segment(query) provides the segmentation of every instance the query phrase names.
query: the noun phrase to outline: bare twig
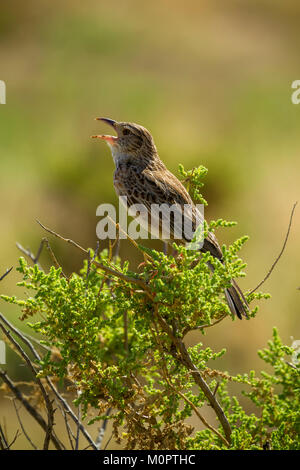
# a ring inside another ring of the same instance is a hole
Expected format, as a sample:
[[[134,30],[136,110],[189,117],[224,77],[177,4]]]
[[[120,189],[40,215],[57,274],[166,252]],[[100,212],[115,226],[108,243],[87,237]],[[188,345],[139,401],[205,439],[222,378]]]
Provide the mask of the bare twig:
[[[15,410],[18,420],[19,423],[23,432],[23,433],[28,441],[35,450],[37,450],[37,446],[34,444],[25,430],[24,426],[23,425],[22,421],[20,417],[19,411],[15,402],[15,398],[13,401],[13,402]]]
[[[186,327],[183,332],[183,337],[188,333],[191,331],[200,330],[208,328],[213,326],[219,323],[225,319],[225,318],[229,316],[227,314],[223,314],[219,319],[214,322],[210,324],[206,324],[197,326],[198,327],[192,328]]]
[[[10,323],[0,311],[0,324],[3,323],[11,330],[28,346],[30,350],[36,358],[36,359],[40,360],[40,357],[35,349],[31,343],[24,335],[24,334]]]
[[[119,224],[117,224],[117,236],[115,242],[113,243],[112,250],[115,246],[115,251],[113,255],[116,259],[119,255],[120,247],[120,231]]]
[[[44,450],[48,449],[54,423],[54,414],[55,410],[53,409],[52,402],[41,380],[37,375],[36,369],[29,357],[18,342],[14,338],[11,334],[9,330],[7,330],[3,324],[3,318],[4,318],[2,314],[0,314],[0,319],[2,320],[2,324],[0,321],[0,327],[3,332],[19,353],[27,364],[30,370],[31,370],[40,389],[45,402],[48,418],[48,420],[44,444]]]
[[[10,450],[11,447],[19,436],[20,436],[20,432],[21,431],[17,430],[15,435],[12,441],[4,450]]]
[[[108,421],[107,419],[104,419],[101,427],[99,430],[98,437],[97,435],[96,443],[98,450],[100,450],[102,445],[103,440],[105,433]],[[107,409],[105,416],[107,417],[110,415],[111,409],[110,407],[109,409]]]
[[[75,442],[75,450],[78,450],[79,448],[79,441],[80,433],[81,415],[81,405],[79,402],[78,409],[78,413],[77,418],[78,422],[76,435]],[[78,391],[78,396],[79,398],[80,394]]]
[[[77,426],[79,426],[80,430],[93,449],[97,450],[96,444],[94,442],[85,428],[82,423],[78,423],[77,417],[67,402],[59,393],[53,383],[49,377],[44,377],[56,397],[59,401],[65,410],[69,415]],[[15,327],[0,313],[0,320],[16,334],[28,347],[36,359],[40,362],[41,358],[34,347],[29,340],[25,337],[23,333],[21,332]]]
[[[53,400],[50,400],[50,398],[45,389],[45,396],[42,391],[42,393],[45,401],[48,418],[46,433],[44,441],[43,450],[48,450],[50,442],[54,424],[54,414],[56,410],[56,409],[53,408]]]
[[[217,382],[215,388],[213,392],[214,397],[215,396],[219,387],[220,383],[221,382]]]
[[[12,271],[13,267],[12,267],[8,269],[7,269],[5,273],[0,277],[0,281],[1,281]]]
[[[102,450],[106,450],[108,445],[109,445],[110,442],[113,436],[113,432],[112,432],[108,440],[105,445],[104,449]]]
[[[289,222],[288,228],[283,245],[281,250],[279,254],[264,278],[256,287],[249,292],[249,295],[253,293],[259,288],[263,285],[270,276],[276,265],[280,259],[286,247],[289,236],[293,218],[295,209],[297,205],[298,202],[295,202],[292,209]]]
[[[6,384],[13,393],[16,399],[20,401],[29,413],[37,422],[43,429],[45,431],[47,431],[48,424],[40,414],[28,401],[24,396],[17,386],[14,385],[14,384],[8,376],[6,372],[0,369],[0,377]],[[62,446],[58,439],[52,434],[51,434],[50,438],[54,445],[57,450],[61,450]]]
[[[40,243],[40,245],[36,255],[34,255],[32,251],[28,248],[29,249],[25,249],[21,244],[17,242],[16,244],[17,248],[35,264],[37,264],[41,270],[41,267],[39,263],[39,259],[42,252],[43,247],[45,242],[44,243],[44,238]]]
[[[51,247],[47,238],[43,238],[42,241],[47,248],[55,266],[58,270],[59,267],[61,270],[62,275],[67,279],[69,278],[64,274],[64,273],[61,266],[58,261]]]
[[[297,370],[297,367],[293,364],[287,361],[285,361],[287,365],[288,365],[293,368]]]
[[[100,246],[99,240],[98,239],[96,246],[96,250],[95,250],[93,258],[91,258],[90,250],[88,248],[88,264],[86,278],[88,283],[88,278],[90,273],[91,265],[92,264],[93,264],[96,259],[97,258]]]
[[[130,237],[126,231],[122,229],[122,227],[118,224],[109,216],[106,217],[115,225],[118,230],[118,233],[121,232],[123,233],[136,249],[142,252],[145,262],[147,261],[151,261],[152,260],[151,256],[150,256],[142,250],[141,249],[137,243]]]
[[[6,438],[5,433],[3,430],[1,424],[0,426],[0,449],[3,450],[4,450],[8,447],[8,443]]]
[[[62,236],[56,232],[45,226],[38,220],[37,219],[37,223],[46,231],[50,233],[56,237],[68,243],[77,248],[81,251],[86,254],[88,254],[88,250],[87,250],[82,247],[77,243],[70,239],[66,238]]]
[[[94,262],[98,255],[100,247],[100,243],[99,240],[97,240],[96,247],[93,258],[92,257],[92,262]]]
[[[35,264],[37,264],[40,270],[42,270],[41,266],[38,262],[44,246],[46,246],[47,250],[48,250],[54,264],[56,268],[61,268],[62,274],[67,280],[67,276],[64,273],[49,243],[48,239],[44,237],[41,241],[36,257],[30,249],[25,249],[21,244],[17,242],[16,244],[17,248]]]
[[[66,412],[69,415],[80,430],[86,439],[88,441],[90,446],[95,450],[97,450],[96,444],[94,442],[85,428],[81,422],[79,422],[77,417],[65,399],[60,395],[50,379],[48,378],[47,377],[47,381],[49,385],[59,401],[60,401]]]
[[[16,245],[19,250],[26,256],[31,259],[31,260],[34,264],[38,264],[36,260],[36,258],[34,254],[32,253],[30,249],[25,249],[20,243],[16,242]]]
[[[95,260],[93,262],[91,259],[91,263],[108,274],[116,277],[122,280],[139,285],[144,289],[146,293],[152,300],[152,296],[146,284],[142,279],[138,278],[133,278],[124,274],[121,272],[100,263]],[[54,231],[44,226],[41,222],[37,220],[38,224],[46,231],[50,233],[56,237],[69,244],[76,248],[86,255],[88,255],[88,250],[79,245],[79,244],[71,239],[66,238],[62,236]]]
[[[71,449],[74,450],[74,448],[73,439],[75,442],[75,437],[69,424],[67,413],[61,403],[56,398],[56,402],[64,418],[65,425],[69,441]]]
[[[40,243],[40,245],[35,258],[35,263],[37,263],[39,259],[42,252],[45,241],[43,238]]]
[[[41,343],[39,340],[40,339],[35,338],[31,335],[26,332],[19,333],[22,335],[24,335],[25,338],[23,339],[27,339],[35,343],[40,347],[45,350],[50,351],[52,350],[52,348],[46,345]]]

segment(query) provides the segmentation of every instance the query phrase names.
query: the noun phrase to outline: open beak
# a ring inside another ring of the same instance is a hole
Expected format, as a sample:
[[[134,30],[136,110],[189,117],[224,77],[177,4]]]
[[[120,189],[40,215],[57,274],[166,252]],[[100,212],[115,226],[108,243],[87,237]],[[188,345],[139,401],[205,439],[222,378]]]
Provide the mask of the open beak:
[[[116,136],[106,135],[92,135],[91,138],[98,138],[104,140],[109,144],[112,145],[117,141],[117,137]],[[99,120],[104,122],[115,128],[116,123],[117,122],[113,120],[108,118],[104,118],[100,117],[101,118],[95,118],[95,120]]]

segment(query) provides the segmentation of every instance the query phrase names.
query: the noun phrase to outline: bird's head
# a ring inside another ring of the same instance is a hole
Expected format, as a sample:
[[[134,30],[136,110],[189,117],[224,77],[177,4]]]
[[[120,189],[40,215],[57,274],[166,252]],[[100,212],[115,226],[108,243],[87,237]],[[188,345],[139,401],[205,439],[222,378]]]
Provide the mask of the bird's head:
[[[149,131],[142,126],[134,123],[123,122],[119,122],[106,118],[96,118],[96,119],[104,122],[111,126],[115,131],[117,135],[116,136],[110,135],[93,135],[92,138],[98,138],[104,140],[108,144],[111,149],[112,154],[115,161],[123,157],[130,158],[151,158],[157,154],[155,143]]]

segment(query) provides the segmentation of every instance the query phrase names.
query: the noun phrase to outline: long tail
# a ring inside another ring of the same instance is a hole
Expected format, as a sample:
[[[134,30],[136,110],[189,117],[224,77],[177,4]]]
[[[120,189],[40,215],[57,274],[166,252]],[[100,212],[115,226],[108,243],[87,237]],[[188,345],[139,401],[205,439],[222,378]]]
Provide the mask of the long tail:
[[[241,320],[243,316],[248,318],[249,307],[245,298],[241,290],[235,281],[232,279],[230,288],[225,289],[225,294],[228,305],[232,314],[236,315]],[[207,251],[222,262],[222,252],[220,247],[214,234],[210,233],[204,241],[201,251],[206,253]],[[208,264],[213,273],[214,272],[214,268],[212,264],[208,262]]]
[[[231,287],[230,287],[225,290],[225,294],[228,305],[230,309],[233,314],[238,316],[239,319],[242,319],[243,316],[247,318],[248,318],[249,307],[245,298],[241,290],[237,284],[233,279],[232,283]]]

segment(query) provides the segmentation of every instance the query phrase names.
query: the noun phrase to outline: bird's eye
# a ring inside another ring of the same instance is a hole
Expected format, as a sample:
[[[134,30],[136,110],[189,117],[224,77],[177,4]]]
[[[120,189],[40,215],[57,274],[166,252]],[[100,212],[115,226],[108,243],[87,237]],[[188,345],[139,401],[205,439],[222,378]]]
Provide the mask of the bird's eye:
[[[130,134],[130,130],[126,128],[123,130],[123,135],[127,135]]]

